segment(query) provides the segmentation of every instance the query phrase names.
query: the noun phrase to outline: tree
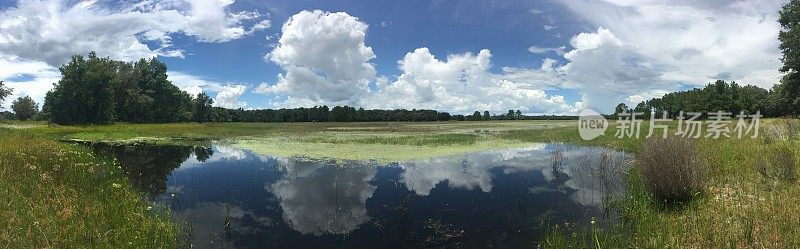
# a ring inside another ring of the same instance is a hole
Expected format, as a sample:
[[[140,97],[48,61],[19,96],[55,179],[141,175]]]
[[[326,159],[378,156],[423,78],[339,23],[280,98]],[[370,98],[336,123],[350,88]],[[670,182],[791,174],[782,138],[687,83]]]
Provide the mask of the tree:
[[[28,96],[20,97],[13,101],[11,107],[14,112],[17,119],[22,121],[27,120],[35,116],[38,112],[38,105],[33,99]]]
[[[167,79],[167,69],[165,64],[155,59],[142,59],[134,63],[118,61],[98,57],[92,51],[87,58],[77,55],[73,56],[70,62],[59,68],[62,78],[45,97],[45,102],[42,109],[52,122],[65,124],[94,123],[108,123],[119,121],[141,123],[189,121],[193,119],[192,112],[194,108],[191,95],[181,90]]]
[[[202,92],[197,95],[193,101],[193,120],[200,123],[209,121],[211,116],[211,112],[213,101],[205,92]]]
[[[791,0],[783,6],[779,13],[779,17],[778,21],[782,28],[779,34],[778,38],[781,43],[779,47],[783,54],[782,61],[784,64],[780,71],[788,73],[782,79],[780,83],[781,87],[778,88],[781,102],[788,107],[787,112],[795,115],[800,114],[800,76],[797,75],[800,70],[800,0]]]
[[[516,119],[521,119],[522,115],[521,111],[520,110],[516,110]]]
[[[491,115],[490,115],[489,111],[484,111],[483,118],[483,120],[489,120],[491,119]]]
[[[12,93],[12,89],[8,88],[9,87],[4,86],[3,81],[0,81],[0,103],[4,101],[6,97],[7,97]],[[1,109],[2,109],[1,105],[0,108]]]
[[[481,118],[481,113],[479,111],[475,111],[472,116],[471,120],[475,121],[479,121]]]
[[[114,111],[115,111],[113,82],[115,81],[117,64],[108,58],[100,58],[93,52],[86,58],[79,55],[73,56],[68,64],[59,67],[62,77],[52,90],[47,93],[45,99],[45,104],[53,122],[61,124],[94,123],[109,123],[114,121]]]

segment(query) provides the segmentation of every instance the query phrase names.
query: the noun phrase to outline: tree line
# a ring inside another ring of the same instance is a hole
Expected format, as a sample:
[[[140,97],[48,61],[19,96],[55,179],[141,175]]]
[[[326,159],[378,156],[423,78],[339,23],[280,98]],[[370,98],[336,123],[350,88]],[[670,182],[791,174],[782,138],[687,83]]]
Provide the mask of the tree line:
[[[634,107],[629,107],[623,103],[618,104],[615,109],[615,114],[626,112],[644,113],[643,118],[649,118],[653,111],[657,117],[661,117],[662,113],[666,112],[673,117],[682,112],[700,112],[704,113],[722,111],[737,114],[741,112],[752,114],[759,112],[767,117],[774,117],[783,116],[788,114],[779,100],[777,92],[750,85],[741,86],[735,82],[727,82],[719,80],[702,88],[696,88],[689,90],[670,93],[659,98],[655,98],[641,102]]]

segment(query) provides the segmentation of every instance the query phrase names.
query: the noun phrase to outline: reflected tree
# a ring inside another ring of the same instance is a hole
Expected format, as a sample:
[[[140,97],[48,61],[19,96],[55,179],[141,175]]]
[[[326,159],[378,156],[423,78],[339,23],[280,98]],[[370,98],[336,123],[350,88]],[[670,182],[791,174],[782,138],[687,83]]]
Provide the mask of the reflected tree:
[[[199,161],[201,157],[205,160],[213,153],[210,148],[205,147],[201,147],[166,145],[115,145],[104,143],[95,143],[91,145],[95,154],[114,157],[137,190],[144,192],[151,195],[158,195],[164,193],[166,189],[166,182],[167,178],[172,171],[177,168],[195,152]]]

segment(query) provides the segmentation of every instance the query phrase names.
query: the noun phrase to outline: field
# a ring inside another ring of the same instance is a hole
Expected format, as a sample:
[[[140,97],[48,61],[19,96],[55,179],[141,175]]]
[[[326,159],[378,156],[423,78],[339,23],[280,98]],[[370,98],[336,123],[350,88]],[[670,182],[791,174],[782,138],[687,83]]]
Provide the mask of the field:
[[[178,228],[170,225],[152,212],[146,212],[147,204],[141,201],[123,178],[114,176],[113,163],[95,159],[79,148],[56,142],[62,140],[82,140],[124,143],[135,142],[203,144],[213,140],[270,155],[324,157],[341,159],[390,161],[441,156],[493,148],[517,147],[540,142],[558,142],[609,147],[635,154],[641,151],[644,139],[619,139],[613,137],[613,128],[607,131],[606,136],[590,141],[580,140],[574,121],[500,121],[494,122],[374,123],[323,123],[147,124],[118,124],[103,126],[63,126],[51,127],[38,123],[2,123],[0,130],[3,149],[0,153],[0,161],[11,167],[3,167],[0,200],[15,200],[3,206],[5,227],[20,228],[0,233],[0,244],[32,247],[74,245],[82,236],[95,238],[97,244],[118,245],[125,243],[157,243],[166,248],[175,243],[176,234],[147,233],[154,228],[178,232]],[[800,188],[797,181],[773,181],[757,167],[760,161],[769,159],[774,148],[789,148],[795,165],[798,157],[798,140],[796,134],[773,140],[758,139],[698,139],[699,153],[709,166],[709,176],[702,195],[687,203],[673,206],[658,204],[642,185],[636,166],[627,174],[629,189],[627,197],[614,205],[624,217],[619,223],[607,229],[574,229],[553,223],[552,231],[540,244],[544,247],[644,247],[701,248],[714,247],[749,248],[797,248],[800,244]],[[121,219],[135,219],[124,232],[108,228]],[[80,221],[86,224],[85,230],[60,230],[56,224],[73,224]],[[108,177],[97,181],[93,180],[100,168],[108,169]],[[765,127],[782,125],[783,121],[769,120]],[[90,212],[104,213],[114,209],[115,214],[87,216]],[[38,181],[32,187],[22,183],[29,180]],[[30,156],[36,159],[27,160],[34,168],[21,161]],[[51,193],[44,191],[51,188],[62,189]],[[120,199],[121,206],[108,204]]]

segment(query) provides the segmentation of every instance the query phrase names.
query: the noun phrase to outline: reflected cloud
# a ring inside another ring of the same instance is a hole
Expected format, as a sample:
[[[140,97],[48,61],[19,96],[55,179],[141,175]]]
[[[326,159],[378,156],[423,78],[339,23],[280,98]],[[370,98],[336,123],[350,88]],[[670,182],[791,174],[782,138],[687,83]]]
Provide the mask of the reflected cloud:
[[[376,176],[376,170],[373,166],[354,163],[347,163],[343,165],[334,165],[330,162],[324,164],[319,161],[303,159],[278,159],[280,170],[286,173],[284,177],[273,184],[265,187],[277,197],[282,208],[284,221],[294,230],[304,234],[322,235],[327,234],[346,234],[354,230],[368,220],[367,211],[365,203],[367,199],[371,198],[377,187],[368,183]]]
[[[200,202],[195,204],[192,208],[177,213],[178,217],[183,217],[189,224],[193,247],[210,248],[215,248],[222,244],[221,242],[230,241],[230,234],[247,235],[257,234],[275,223],[268,217],[259,216],[250,211],[228,203],[206,202]]]
[[[540,172],[547,182],[552,182],[557,185],[549,190],[539,187],[531,193],[540,193],[552,191],[564,192],[564,187],[573,189],[571,197],[574,201],[583,205],[600,205],[606,198],[620,195],[624,189],[622,176],[622,172],[629,158],[623,153],[600,148],[537,144],[526,148],[497,150],[472,153],[453,157],[425,160],[398,164],[403,170],[400,181],[404,183],[407,189],[421,196],[426,196],[441,183],[446,182],[448,188],[469,190],[478,189],[484,192],[492,191],[492,169],[500,168],[504,174],[511,174],[529,172]]]

